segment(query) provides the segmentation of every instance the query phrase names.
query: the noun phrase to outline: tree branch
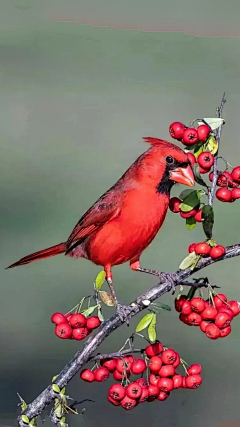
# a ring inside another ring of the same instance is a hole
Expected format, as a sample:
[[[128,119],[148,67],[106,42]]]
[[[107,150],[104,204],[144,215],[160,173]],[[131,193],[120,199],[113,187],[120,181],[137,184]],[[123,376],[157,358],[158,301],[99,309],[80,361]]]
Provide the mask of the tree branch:
[[[58,375],[54,383],[58,385],[61,390],[88,361],[93,360],[93,354],[100,345],[110,334],[124,323],[117,314],[109,319],[101,324],[99,328],[94,332],[91,335],[84,345],[66,365]],[[160,283],[141,295],[130,305],[130,309],[128,319],[130,319],[143,310],[147,308],[145,301],[153,302],[155,300],[171,290],[173,286],[172,280],[164,280],[163,283]],[[208,266],[217,262],[238,256],[240,255],[240,243],[232,246],[227,247],[225,255],[219,259],[213,259],[209,257],[205,258],[201,258],[193,270],[189,269],[181,271],[179,270],[175,273],[176,279],[175,285],[179,285],[190,276]],[[50,404],[57,396],[50,385],[29,405],[24,413],[30,420],[40,414],[46,406]],[[20,415],[18,419],[20,427],[27,427]]]

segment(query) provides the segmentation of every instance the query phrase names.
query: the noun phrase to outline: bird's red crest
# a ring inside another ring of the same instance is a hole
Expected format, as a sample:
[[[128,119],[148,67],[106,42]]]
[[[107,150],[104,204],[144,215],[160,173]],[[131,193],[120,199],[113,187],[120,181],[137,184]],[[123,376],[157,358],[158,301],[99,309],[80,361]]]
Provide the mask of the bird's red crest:
[[[161,139],[150,137],[143,137],[142,139],[146,142],[150,144],[152,146],[160,145],[163,146],[173,146],[175,145],[171,143]]]

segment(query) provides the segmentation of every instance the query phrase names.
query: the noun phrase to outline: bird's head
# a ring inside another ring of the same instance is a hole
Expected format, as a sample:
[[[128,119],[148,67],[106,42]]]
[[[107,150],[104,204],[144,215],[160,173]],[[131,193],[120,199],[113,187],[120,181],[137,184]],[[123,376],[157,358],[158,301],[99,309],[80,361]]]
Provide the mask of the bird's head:
[[[169,194],[170,190],[174,183],[180,183],[189,186],[194,186],[194,178],[192,168],[186,153],[181,149],[175,145],[166,141],[155,138],[142,138],[147,142],[151,144],[151,148],[143,155],[141,162],[141,170],[156,187],[158,192],[164,194]]]

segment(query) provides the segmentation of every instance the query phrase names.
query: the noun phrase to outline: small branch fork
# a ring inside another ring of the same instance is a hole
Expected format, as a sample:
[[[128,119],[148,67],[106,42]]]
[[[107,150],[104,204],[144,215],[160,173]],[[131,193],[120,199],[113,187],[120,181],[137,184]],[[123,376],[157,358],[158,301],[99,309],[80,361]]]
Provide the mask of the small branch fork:
[[[91,335],[81,350],[78,351],[74,356],[66,365],[58,375],[54,383],[58,385],[61,389],[68,384],[75,374],[88,362],[92,360],[96,360],[100,356],[93,356],[94,353],[103,341],[115,330],[125,323],[118,315],[114,315],[109,319],[102,323],[98,329],[94,332]],[[166,293],[172,290],[173,286],[172,280],[168,281],[165,279],[163,282],[153,287],[145,293],[139,296],[130,306],[128,320],[148,307],[143,303],[146,301],[152,302]],[[240,243],[232,246],[227,247],[225,255],[219,259],[213,259],[209,257],[205,258],[201,258],[194,270],[188,269],[174,273],[176,278],[175,286],[179,285],[192,275],[206,267],[217,262],[229,259],[240,255]],[[44,409],[48,405],[57,397],[50,384],[33,402],[29,404],[24,414],[31,420],[40,414]],[[19,415],[18,420],[20,427],[27,427]],[[203,283],[194,283],[185,282],[187,284],[196,286],[198,285],[202,287]],[[125,355],[124,350],[120,355]]]
[[[240,243],[232,246],[227,247],[225,255],[219,259],[213,259],[209,257],[200,259],[194,269],[179,270],[175,273],[163,273],[160,279],[160,283],[138,297],[134,302],[130,304],[130,309],[126,320],[121,320],[117,314],[102,323],[98,329],[94,331],[84,345],[65,366],[54,381],[61,389],[67,385],[73,377],[87,362],[100,360],[104,358],[113,357],[121,357],[130,353],[142,352],[142,349],[127,349],[120,352],[110,354],[99,354],[94,356],[95,351],[110,334],[140,312],[149,307],[149,304],[165,294],[167,292],[174,291],[176,286],[181,285],[199,287],[207,287],[206,282],[190,282],[185,280],[197,272],[214,263],[232,258],[240,255]],[[28,405],[24,413],[30,421],[40,415],[44,408],[56,399],[57,395],[52,388],[52,383],[40,394],[39,394],[33,402]],[[212,206],[216,189],[217,179],[217,152],[216,154],[214,164],[213,180],[208,197],[208,203]],[[220,106],[217,110],[217,116],[222,119],[222,113],[223,107],[226,101],[224,92]],[[216,135],[216,139],[219,145],[221,136],[222,126],[219,127]],[[22,419],[21,414],[18,418],[20,427],[27,427]],[[51,419],[54,424],[59,424],[58,418],[52,416]],[[218,286],[212,286],[213,288]],[[96,303],[98,304],[97,298]]]

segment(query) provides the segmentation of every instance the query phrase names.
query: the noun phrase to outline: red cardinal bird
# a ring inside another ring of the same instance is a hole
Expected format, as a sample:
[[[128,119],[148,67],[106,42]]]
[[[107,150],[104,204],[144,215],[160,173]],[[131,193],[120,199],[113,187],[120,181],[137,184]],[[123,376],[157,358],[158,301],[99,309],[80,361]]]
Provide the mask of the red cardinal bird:
[[[142,253],[153,240],[163,223],[167,212],[171,188],[175,182],[190,186],[194,186],[194,176],[187,155],[179,148],[171,143],[159,139],[147,137],[143,139],[151,145],[149,149],[141,155],[137,159],[117,182],[117,183],[98,199],[94,205],[84,214],[75,227],[67,241],[29,255],[8,267],[12,268],[63,253],[74,258],[85,258],[97,265],[103,266],[106,273],[106,278],[116,305],[117,311],[120,315],[124,313],[124,307],[118,303],[113,286],[111,267],[130,261],[130,266],[133,270],[156,274],[160,273],[153,270],[141,268],[139,260]]]

